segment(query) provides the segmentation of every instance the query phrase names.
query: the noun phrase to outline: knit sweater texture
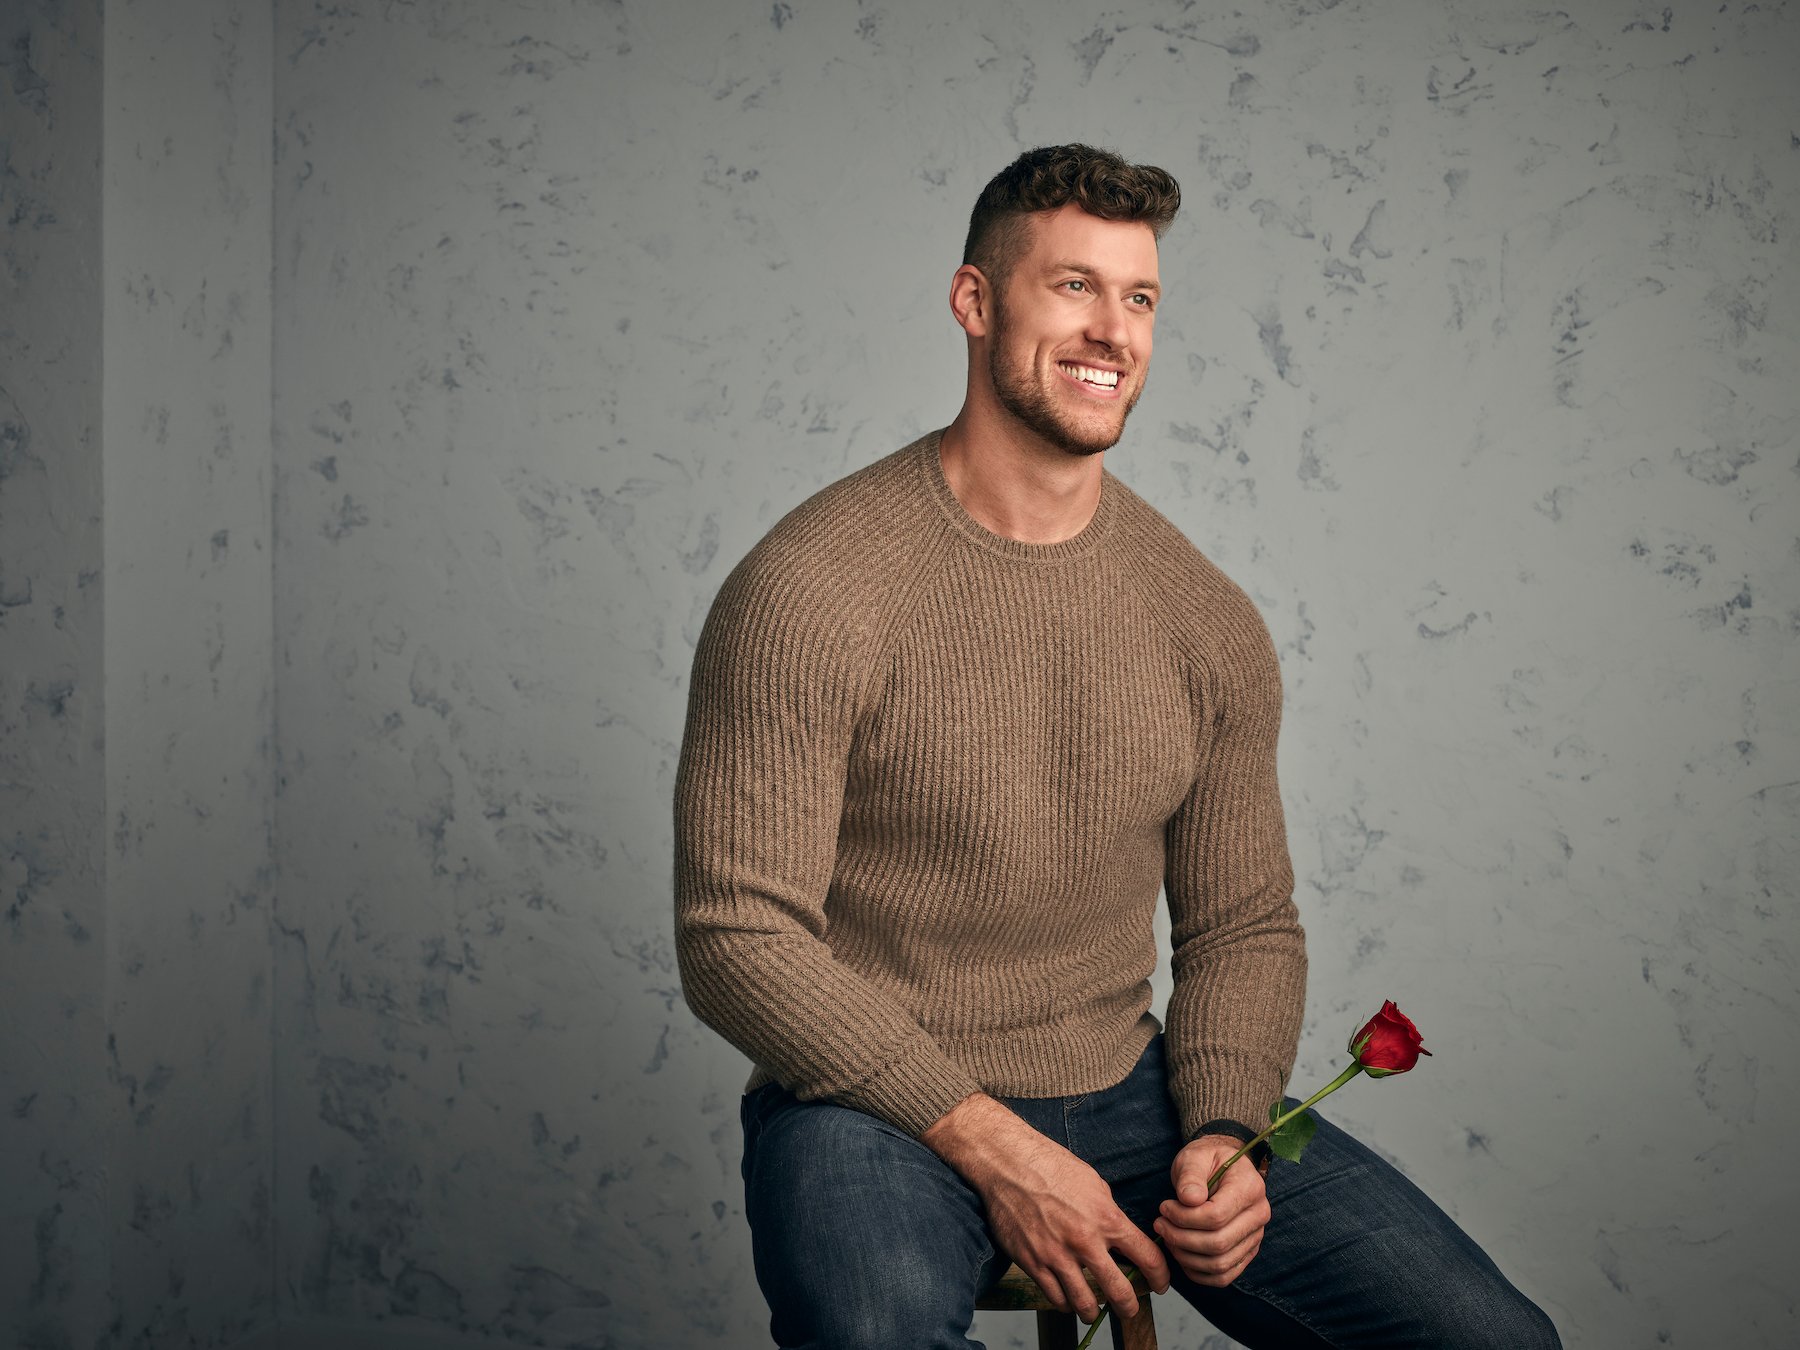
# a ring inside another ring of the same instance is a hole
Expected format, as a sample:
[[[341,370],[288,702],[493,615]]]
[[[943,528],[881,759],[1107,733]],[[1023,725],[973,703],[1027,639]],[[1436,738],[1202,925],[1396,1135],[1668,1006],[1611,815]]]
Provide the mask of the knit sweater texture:
[[[1070,540],[1038,546],[992,534],[964,510],[945,481],[935,432],[815,494],[780,521],[726,578],[697,643],[676,792],[675,937],[684,993],[694,1012],[755,1062],[750,1088],[775,1079],[804,1099],[830,1099],[918,1135],[971,1093],[1037,1098],[1097,1091],[1123,1080],[1160,1024],[1149,1011],[1159,887],[1170,904],[1173,991],[1165,1014],[1170,1090],[1189,1136],[1211,1121],[1264,1122],[1293,1065],[1307,969],[1275,770],[1282,687],[1274,648],[1255,606],[1168,521],[1109,472],[1091,522]]]

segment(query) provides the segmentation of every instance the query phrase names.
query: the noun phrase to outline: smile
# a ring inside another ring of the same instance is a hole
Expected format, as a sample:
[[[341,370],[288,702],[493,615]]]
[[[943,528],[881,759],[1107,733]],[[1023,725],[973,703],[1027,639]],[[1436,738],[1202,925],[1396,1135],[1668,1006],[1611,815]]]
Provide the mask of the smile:
[[[1117,388],[1120,378],[1120,371],[1098,368],[1070,362],[1059,362],[1058,367],[1068,377],[1078,382],[1098,389],[1113,390]]]

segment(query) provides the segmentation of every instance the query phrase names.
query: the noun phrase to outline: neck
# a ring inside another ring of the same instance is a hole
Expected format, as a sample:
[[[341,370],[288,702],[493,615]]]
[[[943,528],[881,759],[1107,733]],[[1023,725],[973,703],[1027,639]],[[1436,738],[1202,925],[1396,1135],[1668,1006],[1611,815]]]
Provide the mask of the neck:
[[[1090,522],[1099,504],[1103,471],[1103,454],[1077,455],[1050,444],[1006,415],[983,417],[968,402],[942,436],[939,453],[946,481],[964,510],[986,529],[1005,538],[1029,544],[1055,544],[1078,535]]]

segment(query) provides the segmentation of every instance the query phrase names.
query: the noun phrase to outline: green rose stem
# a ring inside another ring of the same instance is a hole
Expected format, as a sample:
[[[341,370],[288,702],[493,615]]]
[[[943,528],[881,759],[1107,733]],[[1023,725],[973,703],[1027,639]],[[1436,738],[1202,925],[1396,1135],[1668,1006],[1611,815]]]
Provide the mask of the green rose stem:
[[[1294,1118],[1325,1097],[1366,1071],[1361,1062],[1353,1062],[1334,1080],[1298,1106],[1280,1115],[1266,1128],[1245,1144],[1217,1169],[1208,1181],[1207,1190],[1208,1200],[1215,1193],[1228,1169],[1248,1152]]]
[[[1102,1304],[1099,1315],[1089,1329],[1086,1335],[1078,1345],[1077,1350],[1087,1350],[1109,1310],[1108,1305]]]

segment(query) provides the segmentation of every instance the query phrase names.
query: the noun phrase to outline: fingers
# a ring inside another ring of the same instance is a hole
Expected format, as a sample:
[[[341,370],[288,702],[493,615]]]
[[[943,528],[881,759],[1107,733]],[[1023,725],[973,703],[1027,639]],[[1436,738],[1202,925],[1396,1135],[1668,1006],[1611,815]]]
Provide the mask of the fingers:
[[[1100,1258],[1098,1264],[1089,1267],[1107,1303],[1123,1318],[1134,1317],[1138,1310],[1138,1300],[1136,1292],[1110,1256]],[[1091,1322],[1094,1318],[1083,1313],[1086,1320]]]
[[[1156,1232],[1185,1273],[1223,1274],[1236,1265],[1246,1265],[1262,1244],[1264,1230],[1260,1224],[1238,1224],[1222,1229],[1185,1228],[1163,1217],[1156,1217]]]
[[[1109,1252],[1093,1259],[1084,1258],[1084,1263],[1105,1301],[1125,1320],[1137,1315],[1142,1300],[1137,1289],[1112,1258],[1115,1252],[1135,1267],[1150,1289],[1163,1294],[1170,1288],[1169,1262],[1163,1250],[1152,1237],[1137,1227],[1120,1211],[1116,1230],[1108,1236]]]
[[[1253,1243],[1249,1244],[1242,1258],[1235,1261],[1221,1272],[1215,1275],[1204,1273],[1189,1276],[1197,1283],[1220,1288],[1228,1287],[1246,1270],[1260,1249],[1261,1240],[1260,1235]]]
[[[1101,1298],[1123,1317],[1133,1317],[1137,1310],[1137,1293],[1109,1255],[1102,1255],[1084,1259],[1081,1265],[1060,1263],[1044,1266],[1042,1274],[1031,1272],[1048,1299],[1061,1311],[1074,1313],[1090,1324],[1099,1316]],[[1092,1274],[1094,1285],[1090,1284],[1084,1269]],[[1097,1298],[1094,1286],[1098,1286],[1099,1294]]]
[[[1088,1324],[1094,1322],[1099,1315],[1099,1303],[1079,1267],[1072,1265],[1061,1265],[1047,1270],[1043,1276],[1035,1277],[1052,1303],[1057,1304],[1059,1311],[1073,1312]]]
[[[1164,1201],[1154,1226],[1165,1244],[1173,1253],[1217,1258],[1240,1248],[1244,1242],[1262,1233],[1272,1215],[1265,1200],[1227,1217],[1208,1206],[1196,1207],[1183,1206],[1173,1201]]]
[[[1059,1267],[1020,1252],[1013,1254],[1016,1265],[1034,1281],[1055,1310],[1061,1312],[1073,1312],[1073,1305],[1064,1288],[1062,1275]]]
[[[1235,1259],[1216,1276],[1217,1287],[1224,1287],[1236,1280],[1251,1263],[1259,1251],[1263,1238],[1263,1234],[1259,1233],[1241,1248]]]
[[[1099,1316],[1102,1299],[1127,1319],[1138,1312],[1140,1297],[1111,1255],[1114,1250],[1138,1267],[1150,1289],[1167,1290],[1171,1276],[1166,1254],[1111,1200],[1110,1190],[1096,1172],[1070,1155],[1069,1181],[1042,1189],[995,1185],[984,1193],[997,1242],[1039,1285],[1048,1301],[1060,1311],[1076,1313],[1091,1323]]]
[[[1163,1251],[1153,1239],[1127,1220],[1112,1241],[1112,1248],[1136,1266],[1152,1289],[1159,1293],[1166,1292],[1169,1286],[1169,1270]]]
[[[1221,1285],[1236,1277],[1258,1252],[1263,1238],[1263,1229],[1257,1226],[1246,1231],[1226,1230],[1224,1234],[1184,1228],[1159,1217],[1155,1224],[1156,1230],[1183,1271],[1199,1284]]]
[[[1228,1285],[1237,1279],[1253,1260],[1259,1251],[1262,1241],[1262,1235],[1258,1234],[1256,1238],[1248,1245],[1241,1260],[1220,1276],[1220,1288]]]
[[[1039,1271],[1029,1271],[1058,1310],[1073,1312],[1090,1324],[1099,1316],[1101,1300],[1112,1307],[1122,1319],[1136,1316],[1141,1302],[1137,1290],[1109,1254],[1103,1253],[1082,1258],[1081,1266],[1058,1263],[1044,1265]],[[1151,1239],[1133,1227],[1131,1231],[1143,1253],[1142,1259],[1129,1252],[1123,1252],[1157,1290],[1168,1290],[1167,1261]],[[1124,1242],[1115,1244],[1123,1250]]]
[[[1177,1226],[1211,1232],[1222,1232],[1235,1226],[1251,1225],[1259,1228],[1265,1226],[1272,1214],[1266,1196],[1259,1194],[1226,1197],[1222,1192],[1210,1201],[1200,1205],[1187,1205],[1173,1199],[1163,1201],[1158,1212]]]

